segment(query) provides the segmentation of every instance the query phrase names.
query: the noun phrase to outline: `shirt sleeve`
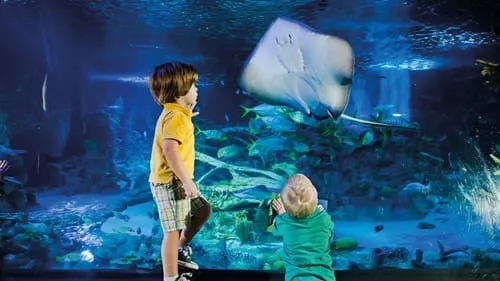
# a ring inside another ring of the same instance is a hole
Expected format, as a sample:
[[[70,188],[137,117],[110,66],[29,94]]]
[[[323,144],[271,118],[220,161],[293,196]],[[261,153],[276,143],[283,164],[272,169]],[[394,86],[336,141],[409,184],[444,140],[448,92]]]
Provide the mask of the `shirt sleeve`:
[[[173,139],[179,142],[179,144],[182,144],[185,138],[187,131],[187,117],[182,115],[181,113],[175,113],[173,112],[166,116],[163,122],[162,131],[162,139]]]
[[[330,215],[325,211],[321,211],[323,212],[322,216],[323,214],[324,223],[325,227],[329,232],[330,233],[329,242],[331,244],[333,240],[334,232],[334,224],[332,220]]]
[[[273,227],[272,234],[275,236],[280,237],[278,236],[283,236],[282,229],[282,224],[283,222],[281,216],[283,215],[277,215],[273,223]]]

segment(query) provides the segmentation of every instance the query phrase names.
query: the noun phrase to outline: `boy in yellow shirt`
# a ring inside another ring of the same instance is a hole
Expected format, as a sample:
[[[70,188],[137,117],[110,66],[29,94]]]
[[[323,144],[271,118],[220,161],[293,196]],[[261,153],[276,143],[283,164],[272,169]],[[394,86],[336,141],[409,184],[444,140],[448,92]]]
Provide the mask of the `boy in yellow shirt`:
[[[198,269],[197,264],[191,261],[191,250],[188,244],[201,227],[209,218],[211,211],[211,206],[199,192],[193,180],[194,174],[195,148],[194,127],[191,119],[193,115],[192,111],[197,101],[197,90],[196,83],[198,79],[197,71],[194,66],[180,62],[170,62],[156,66],[149,79],[149,88],[154,100],[164,108],[157,121],[152,148],[150,166],[151,170],[149,180],[152,194],[157,206],[164,235],[161,248],[164,281],[184,281],[189,280],[184,276],[178,276],[178,264],[191,269]]]

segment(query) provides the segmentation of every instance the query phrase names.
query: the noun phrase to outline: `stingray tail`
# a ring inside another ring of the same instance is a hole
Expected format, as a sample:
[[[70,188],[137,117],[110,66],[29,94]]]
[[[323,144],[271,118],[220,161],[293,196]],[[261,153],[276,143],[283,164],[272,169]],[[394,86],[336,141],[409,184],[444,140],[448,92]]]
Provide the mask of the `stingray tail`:
[[[410,130],[414,130],[418,131],[419,127],[417,126],[405,125],[389,124],[378,122],[371,121],[359,119],[345,114],[341,114],[340,117],[344,119],[363,124],[373,126],[391,128],[396,128]],[[330,112],[328,109],[330,116],[333,116]]]

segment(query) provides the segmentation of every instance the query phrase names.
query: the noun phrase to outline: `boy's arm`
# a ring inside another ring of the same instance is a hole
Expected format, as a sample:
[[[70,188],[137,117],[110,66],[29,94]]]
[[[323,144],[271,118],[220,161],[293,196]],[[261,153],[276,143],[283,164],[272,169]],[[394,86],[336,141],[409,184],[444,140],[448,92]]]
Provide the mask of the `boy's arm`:
[[[192,180],[188,173],[186,168],[178,152],[179,141],[172,139],[163,139],[162,144],[162,150],[167,161],[170,167],[175,174],[183,184],[187,183]]]
[[[180,115],[175,115],[164,122],[162,129],[162,150],[166,160],[172,170],[176,176],[181,181],[189,196],[191,197],[196,195],[196,187],[190,175],[187,171],[185,164],[183,163],[178,151],[180,145],[188,132],[186,124],[187,118]]]
[[[329,244],[331,244],[333,240],[334,234],[334,224],[332,220],[330,215],[325,211],[323,211],[324,221],[325,228],[329,231],[330,235],[329,240]]]
[[[333,241],[334,233],[334,225],[332,222],[330,230],[329,244],[331,245]]]

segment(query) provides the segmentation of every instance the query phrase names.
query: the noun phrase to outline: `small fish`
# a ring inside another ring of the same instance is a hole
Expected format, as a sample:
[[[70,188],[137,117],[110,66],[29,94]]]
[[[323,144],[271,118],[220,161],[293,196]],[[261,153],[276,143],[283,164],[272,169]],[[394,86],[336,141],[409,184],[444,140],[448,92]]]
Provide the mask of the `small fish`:
[[[490,158],[494,161],[495,164],[500,165],[500,159],[495,156],[496,155],[490,154],[489,153]]]
[[[301,124],[312,127],[313,126],[315,127],[318,123],[318,121],[313,118],[306,115],[300,111],[292,111],[294,112],[289,112],[288,115],[291,120],[299,124]]]
[[[222,147],[222,148],[219,149],[217,153],[217,157],[220,159],[229,159],[241,154],[242,153],[244,152],[244,148],[243,148],[240,146],[233,144]]]
[[[284,113],[288,110],[281,106],[276,106],[267,104],[263,103],[265,104],[260,104],[256,106],[251,108],[243,106],[239,106],[243,109],[243,113],[241,117],[245,117],[247,115],[251,112],[252,112],[258,115],[267,116],[275,116],[281,113]]]
[[[287,139],[282,137],[276,136],[270,136],[272,137],[260,138],[253,142],[248,146],[248,155],[251,156],[255,156],[260,154],[264,152],[288,150],[286,146],[285,146],[287,143]]]
[[[128,222],[130,219],[131,218],[127,215],[125,215],[121,213],[114,211],[113,210],[113,214],[117,219],[124,220],[126,222]]]
[[[218,211],[234,212],[237,211],[248,210],[253,208],[257,208],[261,203],[261,200],[251,199],[239,199],[236,201],[228,201],[224,202]]]
[[[296,132],[297,130],[297,124],[287,118],[283,115],[278,115],[276,116],[257,116],[254,121],[262,121],[263,125],[264,125],[265,129],[272,129],[273,131],[282,132]]]
[[[269,129],[262,119],[252,118],[249,122],[248,126],[249,128],[249,132],[251,135],[255,135],[261,133],[259,132],[269,131]]]
[[[431,184],[424,185],[420,183],[409,183],[400,191],[400,195],[420,194],[426,195],[430,193],[432,190]]]
[[[198,127],[196,127],[197,133],[196,131],[195,135],[199,135],[202,134],[206,139],[213,140],[220,140],[218,141],[228,140],[229,138],[226,133],[220,130],[202,130]]]
[[[363,146],[372,145],[375,140],[375,135],[373,131],[371,130],[369,130],[362,135],[361,139],[361,143]]]
[[[238,190],[232,192],[232,193],[235,197],[247,199],[267,199],[271,198],[272,193],[280,193],[281,189],[279,188],[275,188],[267,187],[263,185],[259,185],[254,187],[249,188],[245,188]]]
[[[308,145],[304,143],[291,139],[278,136],[269,136],[271,137],[262,138],[258,139],[250,144],[248,147],[248,156],[256,156],[268,152],[274,152],[288,150],[292,146],[293,150],[299,153],[306,153],[310,151],[310,149]]]
[[[374,232],[379,232],[383,230],[384,228],[384,226],[380,224],[378,225],[376,225],[374,229],[376,231]]]
[[[121,227],[113,229],[112,228],[112,232],[118,234],[126,234],[135,233],[135,230],[133,228],[125,226]]]

